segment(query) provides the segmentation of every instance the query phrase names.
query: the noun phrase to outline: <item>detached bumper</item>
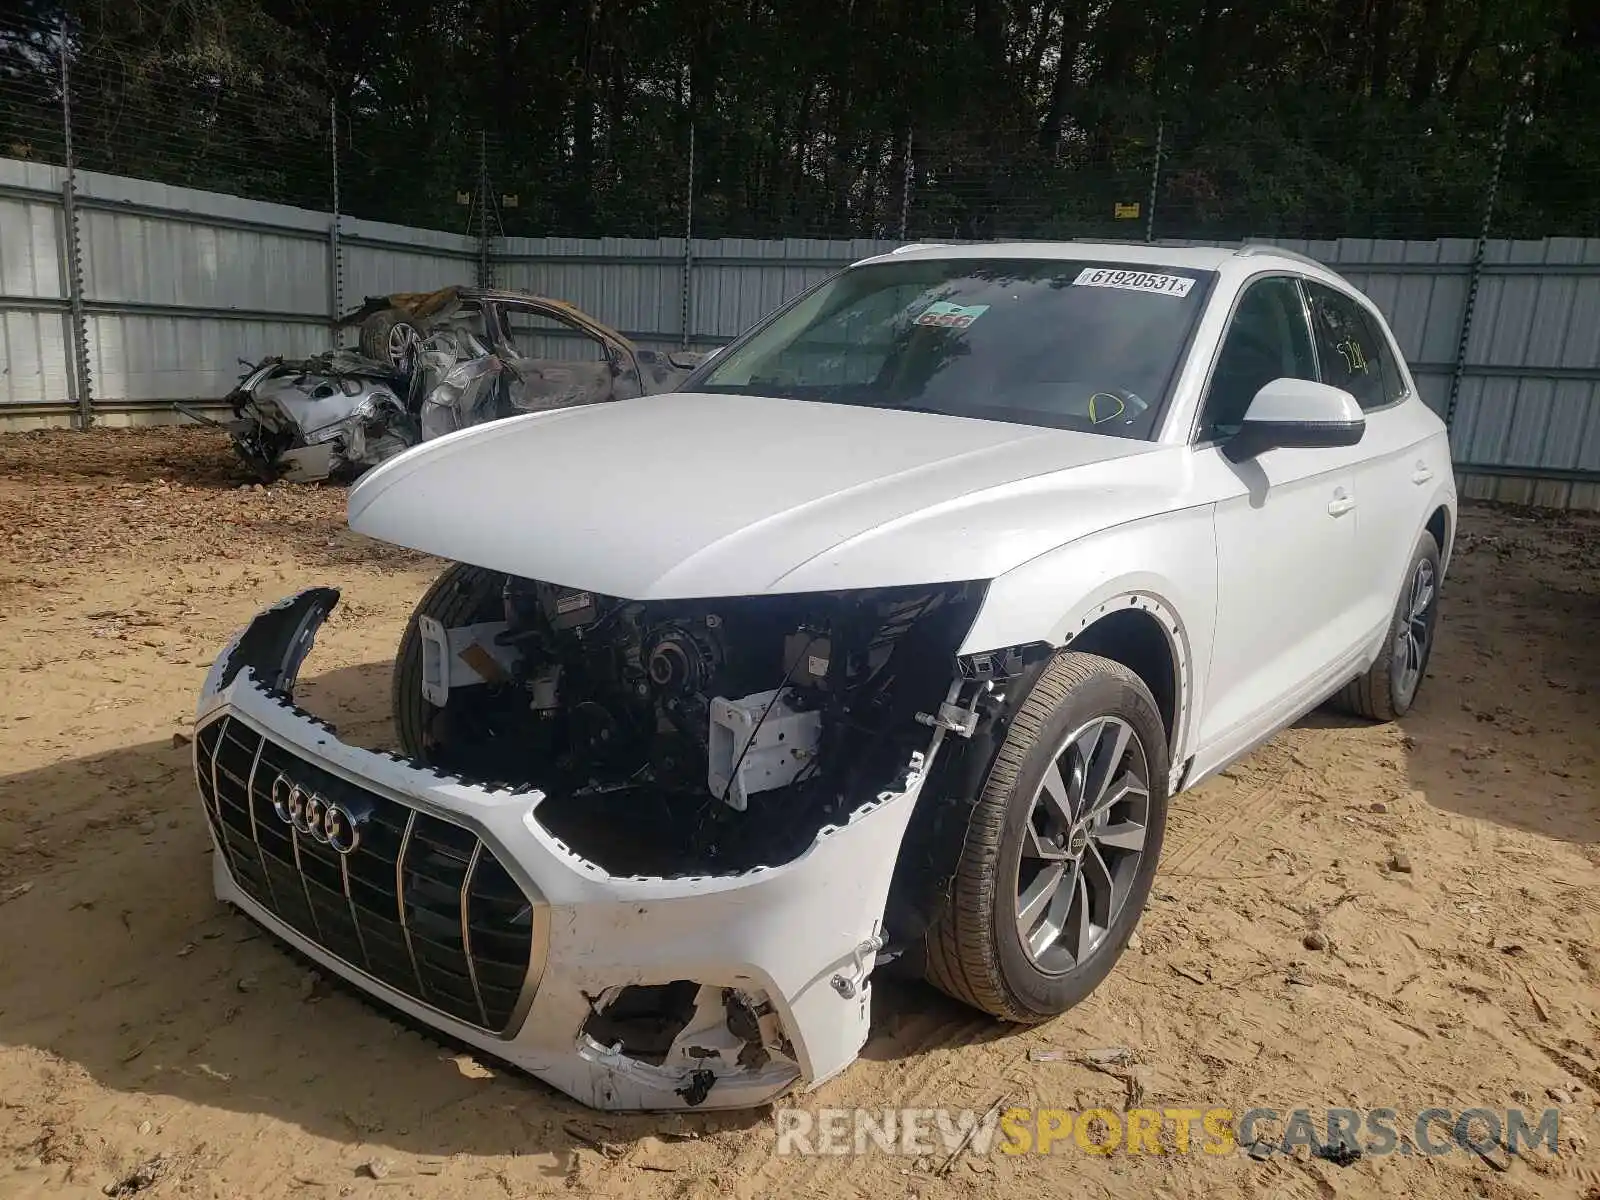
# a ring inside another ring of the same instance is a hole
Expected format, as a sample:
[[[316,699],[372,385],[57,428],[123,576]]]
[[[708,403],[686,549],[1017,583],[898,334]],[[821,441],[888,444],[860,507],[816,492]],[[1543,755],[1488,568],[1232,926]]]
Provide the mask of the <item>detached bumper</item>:
[[[566,849],[536,818],[542,793],[482,788],[391,756],[349,747],[289,699],[298,668],[339,593],[315,588],[265,611],[237,636],[213,666],[200,699],[193,765],[213,841],[215,892],[299,950],[384,1003],[531,1073],[591,1107],[614,1109],[738,1108],[757,1105],[836,1075],[854,1060],[868,1033],[870,971],[895,858],[927,770],[914,770],[904,791],[883,794],[841,826],[824,829],[804,855],[791,862],[721,878],[614,877]]]

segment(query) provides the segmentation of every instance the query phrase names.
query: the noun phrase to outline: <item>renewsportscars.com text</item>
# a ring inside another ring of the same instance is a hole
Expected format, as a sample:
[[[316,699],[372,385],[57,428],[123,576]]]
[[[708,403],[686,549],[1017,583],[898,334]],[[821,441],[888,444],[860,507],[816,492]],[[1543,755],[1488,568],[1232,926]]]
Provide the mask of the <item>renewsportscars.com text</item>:
[[[1270,1109],[1211,1106],[1113,1109],[1010,1108],[989,1110],[920,1108],[776,1110],[777,1154],[788,1156],[843,1156],[881,1153],[920,1156],[965,1150],[975,1154],[1193,1154],[1221,1155],[1246,1150],[1259,1157],[1301,1150],[1368,1155],[1435,1156],[1464,1151],[1481,1154],[1500,1147],[1515,1153],[1542,1145],[1554,1153],[1559,1143],[1559,1109],[1424,1108],[1408,1118],[1391,1108]]]

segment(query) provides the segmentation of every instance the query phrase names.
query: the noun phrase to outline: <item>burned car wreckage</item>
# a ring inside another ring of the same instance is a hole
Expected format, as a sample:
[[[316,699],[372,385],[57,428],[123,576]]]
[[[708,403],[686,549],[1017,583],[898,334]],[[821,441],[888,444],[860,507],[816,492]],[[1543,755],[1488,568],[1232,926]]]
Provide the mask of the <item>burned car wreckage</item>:
[[[505,290],[451,287],[432,292],[374,297],[339,321],[338,328],[358,328],[360,344],[293,361],[271,356],[248,368],[226,400],[233,419],[219,422],[184,403],[176,408],[193,419],[225,428],[240,459],[258,478],[296,482],[347,481],[409,447],[457,429],[526,412],[630,398],[670,390],[683,380],[702,357],[689,352],[666,354],[642,348],[593,317],[562,301]]]

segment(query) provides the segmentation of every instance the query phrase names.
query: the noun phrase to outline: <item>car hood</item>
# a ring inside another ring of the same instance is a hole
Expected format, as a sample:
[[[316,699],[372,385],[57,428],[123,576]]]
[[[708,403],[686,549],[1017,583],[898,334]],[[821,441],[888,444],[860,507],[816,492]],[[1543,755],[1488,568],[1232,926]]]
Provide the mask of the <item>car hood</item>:
[[[349,522],[353,530],[377,539],[506,573],[638,600],[829,590],[988,578],[1088,532],[1162,508],[1176,487],[1169,448],[1129,439],[956,417],[763,397],[675,393],[533,414],[472,427],[413,448],[366,475],[349,494]]]

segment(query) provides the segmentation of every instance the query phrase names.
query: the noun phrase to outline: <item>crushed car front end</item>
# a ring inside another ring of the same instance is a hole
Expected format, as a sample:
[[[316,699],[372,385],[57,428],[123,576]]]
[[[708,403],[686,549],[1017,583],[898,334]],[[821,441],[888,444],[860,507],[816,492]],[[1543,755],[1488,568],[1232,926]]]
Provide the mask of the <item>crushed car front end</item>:
[[[335,351],[304,360],[265,359],[250,370],[226,399],[234,419],[223,423],[237,456],[258,478],[302,482],[351,478],[406,448],[416,439],[404,400],[406,379],[389,367],[348,351]]]
[[[872,969],[883,950],[886,895],[903,836],[961,697],[953,682],[926,716],[899,725],[877,761],[890,764],[865,791],[862,777],[827,774],[809,790],[792,767],[774,784],[752,776],[785,770],[762,741],[734,806],[724,790],[675,808],[654,742],[608,780],[552,770],[552,783],[496,781],[342,743],[333,728],[294,705],[294,683],[317,630],[339,599],[334,590],[312,588],[262,613],[223,650],[204,685],[197,713],[194,770],[213,841],[215,893],[322,966],[399,1011],[535,1075],[587,1105],[605,1109],[737,1108],[758,1105],[829,1078],[850,1065],[867,1037]],[[655,808],[673,822],[725,829],[787,815],[788,838],[720,852],[715,842],[733,833],[695,835],[698,852],[653,862],[616,848],[641,831]],[[482,695],[498,668],[481,656],[426,654],[427,677],[453,700]],[[646,681],[685,667],[701,641],[688,624],[659,636],[644,665]],[[538,668],[509,688],[508,721],[550,697],[550,671]],[[444,632],[451,652],[467,639],[502,655],[517,633],[479,626]],[[783,678],[827,667],[811,644]],[[598,710],[599,700],[574,697],[573,710]],[[807,750],[821,748],[820,714]],[[793,737],[807,724],[774,722]]]

